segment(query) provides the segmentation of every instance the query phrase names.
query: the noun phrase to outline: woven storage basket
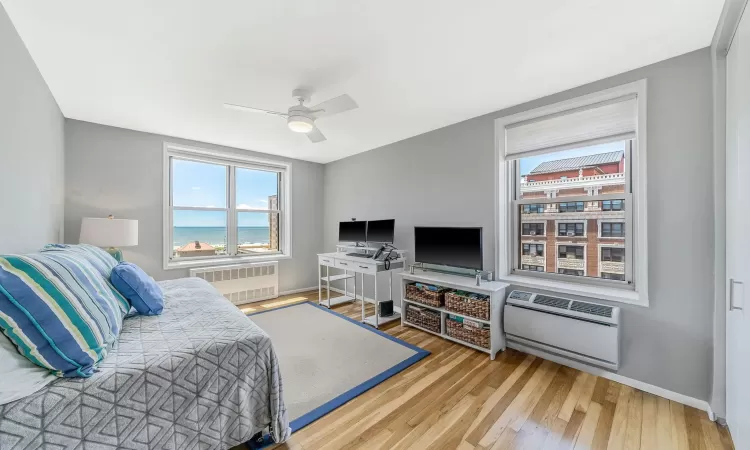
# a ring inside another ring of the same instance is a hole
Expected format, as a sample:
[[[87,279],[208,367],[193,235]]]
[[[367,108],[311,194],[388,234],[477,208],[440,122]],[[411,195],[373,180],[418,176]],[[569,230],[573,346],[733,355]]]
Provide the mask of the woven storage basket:
[[[437,291],[431,291],[427,289],[421,289],[414,284],[408,284],[406,287],[406,299],[424,304],[428,306],[436,307],[440,307],[444,306],[445,298],[445,293],[450,289],[442,288]]]
[[[441,333],[441,316],[439,312],[433,311],[426,308],[421,308],[411,304],[406,304],[406,322],[420,327],[436,333]]]
[[[480,319],[485,320],[489,320],[490,314],[490,302],[488,296],[483,296],[480,298],[471,298],[453,291],[445,294],[445,308],[448,310]]]
[[[476,323],[482,327],[478,327],[462,322],[460,318],[454,318],[450,316],[446,318],[446,329],[447,335],[456,339],[473,344],[480,347],[488,349],[490,348],[490,328],[485,328],[485,324]]]

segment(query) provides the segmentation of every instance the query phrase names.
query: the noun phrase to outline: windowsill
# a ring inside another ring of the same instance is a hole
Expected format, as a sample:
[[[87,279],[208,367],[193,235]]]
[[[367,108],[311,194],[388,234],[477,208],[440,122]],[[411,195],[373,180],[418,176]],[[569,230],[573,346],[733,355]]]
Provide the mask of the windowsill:
[[[169,262],[165,265],[164,270],[188,269],[191,268],[211,266],[221,266],[248,263],[257,262],[261,262],[292,259],[290,255],[278,253],[270,255],[234,256],[230,256],[217,258],[181,261],[173,261]]]
[[[517,275],[498,276],[496,280],[523,287],[538,289],[553,292],[564,295],[574,295],[589,298],[593,300],[603,300],[628,304],[645,307],[649,306],[648,297],[636,291],[606,287],[565,282],[532,277],[528,277]]]

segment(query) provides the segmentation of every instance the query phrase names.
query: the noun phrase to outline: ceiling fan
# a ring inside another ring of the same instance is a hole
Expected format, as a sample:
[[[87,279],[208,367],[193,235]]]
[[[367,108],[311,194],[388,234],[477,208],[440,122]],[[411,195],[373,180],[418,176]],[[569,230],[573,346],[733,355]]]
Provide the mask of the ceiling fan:
[[[352,110],[358,108],[357,104],[349,95],[345,94],[331,99],[311,107],[304,106],[304,103],[309,102],[311,98],[311,92],[306,89],[295,89],[291,95],[299,101],[299,105],[291,106],[287,113],[274,111],[227,103],[223,104],[227,108],[247,112],[258,112],[287,118],[287,125],[292,131],[300,133],[306,133],[311,142],[315,143],[324,141],[327,139],[316,126],[315,121],[320,118],[330,116]]]

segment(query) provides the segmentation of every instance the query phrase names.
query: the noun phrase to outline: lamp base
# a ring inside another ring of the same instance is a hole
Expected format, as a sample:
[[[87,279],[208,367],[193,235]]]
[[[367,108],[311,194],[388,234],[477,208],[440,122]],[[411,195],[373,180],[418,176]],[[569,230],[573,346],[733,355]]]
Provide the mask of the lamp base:
[[[116,259],[118,263],[123,261],[123,257],[122,252],[119,248],[111,247],[103,249],[106,251],[115,259]]]

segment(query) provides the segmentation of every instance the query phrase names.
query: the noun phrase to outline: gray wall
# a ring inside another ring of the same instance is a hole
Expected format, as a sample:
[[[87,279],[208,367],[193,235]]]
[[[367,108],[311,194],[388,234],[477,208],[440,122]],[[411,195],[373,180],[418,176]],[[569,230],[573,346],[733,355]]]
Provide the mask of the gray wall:
[[[105,217],[111,213],[117,217],[139,220],[139,243],[137,247],[123,248],[124,257],[142,267],[145,271],[158,280],[186,277],[188,269],[164,270],[162,262],[162,235],[163,145],[165,141],[204,148],[236,152],[292,162],[292,260],[280,260],[280,292],[316,286],[316,254],[322,250],[322,215],[323,165],[295,160],[118,128],[67,119],[65,123],[66,148],[65,169],[66,177],[65,200],[65,243],[78,243],[82,217]]]
[[[62,236],[63,194],[64,119],[56,102],[22,41],[2,6],[0,8],[0,212],[0,253],[23,253],[37,250],[46,243],[59,242]]]
[[[648,158],[649,294],[650,308],[623,306],[622,375],[703,400],[709,400],[712,362],[713,264],[712,86],[710,50],[704,49],[498,112],[486,115],[328,164],[325,169],[325,198],[324,241],[327,250],[333,250],[337,240],[337,222],[355,217],[362,219],[396,218],[396,246],[413,252],[412,231],[414,225],[470,225],[484,227],[484,258],[486,267],[494,268],[494,119],[644,78],[648,79]]]

